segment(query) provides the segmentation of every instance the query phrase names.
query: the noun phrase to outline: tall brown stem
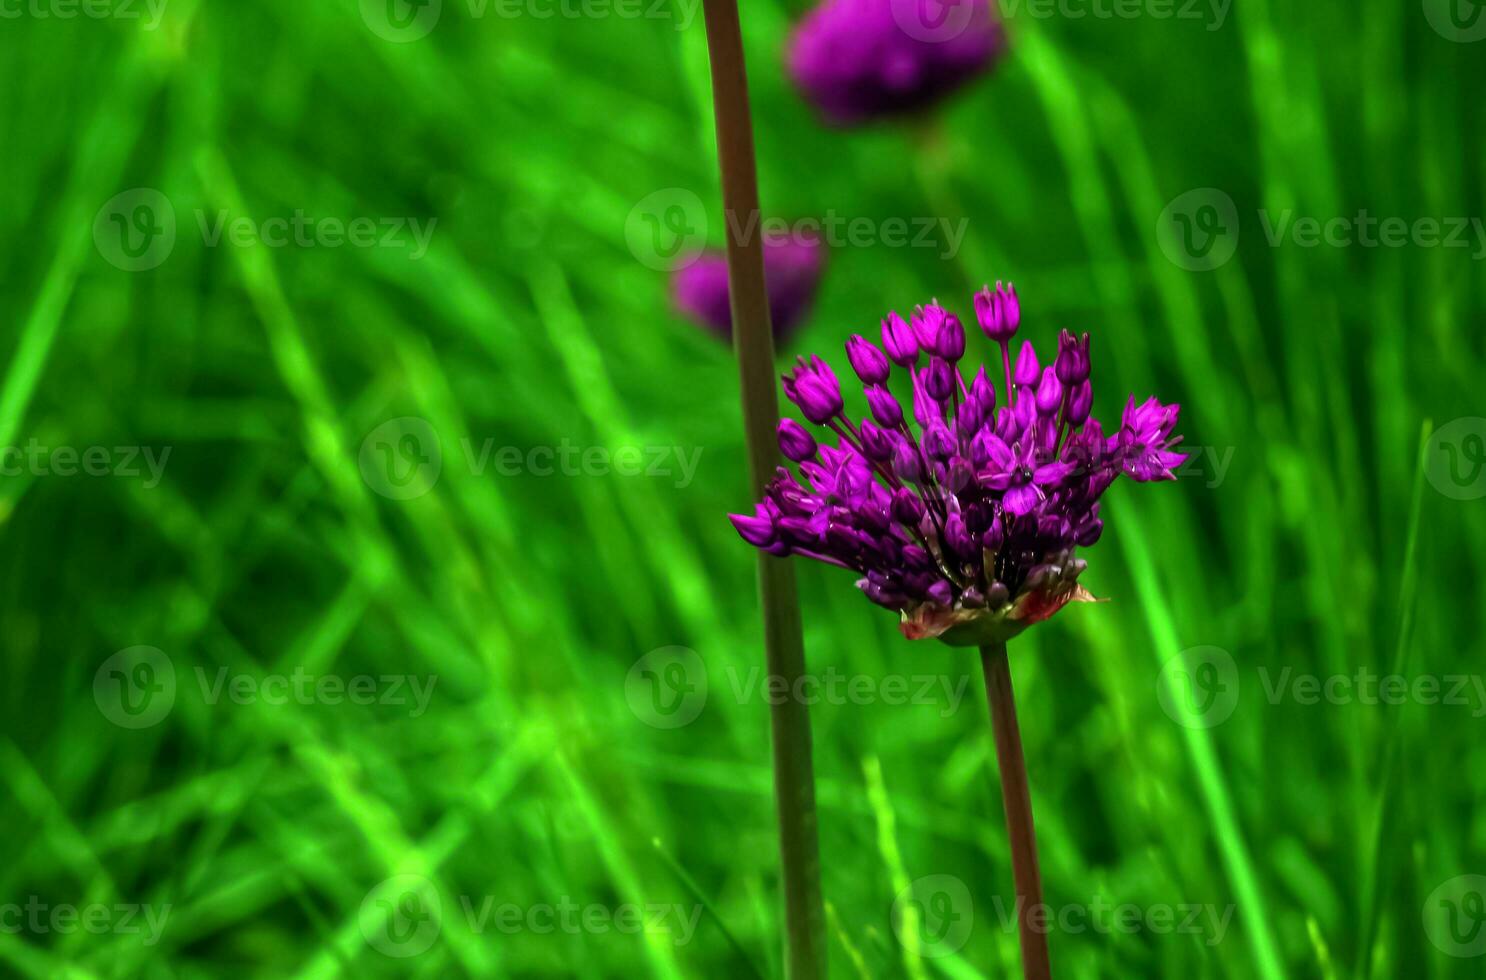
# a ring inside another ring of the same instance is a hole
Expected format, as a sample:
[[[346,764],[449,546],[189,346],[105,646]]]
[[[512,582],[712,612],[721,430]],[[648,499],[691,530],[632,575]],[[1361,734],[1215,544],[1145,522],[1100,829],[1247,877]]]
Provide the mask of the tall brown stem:
[[[763,265],[754,147],[744,59],[736,0],[704,0],[704,13],[710,58],[726,227],[729,290],[735,352],[739,363],[746,445],[754,493],[761,493],[779,463],[774,435],[778,420],[773,343]],[[808,706],[796,698],[780,698],[771,707],[774,784],[779,827],[785,912],[787,976],[792,980],[817,980],[826,974],[825,923],[819,878],[820,866]],[[768,670],[794,692],[805,669],[802,630],[792,564],[760,552],[758,569]]]
[[[1006,645],[998,643],[982,646],[981,652],[1012,860],[1020,943],[1025,977],[1029,980],[1048,980],[1051,976],[1044,915],[1040,917],[1043,927],[1034,926],[1032,919],[1034,909],[1042,905],[1042,893],[1029,788],[1017,717]]]

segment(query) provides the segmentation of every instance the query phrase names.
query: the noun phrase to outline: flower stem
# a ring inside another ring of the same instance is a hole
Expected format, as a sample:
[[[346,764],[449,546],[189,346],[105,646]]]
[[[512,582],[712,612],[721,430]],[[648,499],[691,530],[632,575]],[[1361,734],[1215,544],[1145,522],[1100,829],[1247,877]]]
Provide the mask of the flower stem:
[[[773,343],[763,265],[756,170],[745,66],[736,0],[704,0],[704,12],[714,94],[714,108],[727,236],[727,263],[734,344],[739,364],[746,443],[751,481],[756,493],[761,493],[779,462],[774,438],[778,417]],[[786,930],[786,976],[792,980],[818,980],[826,975],[825,919],[820,886],[820,864],[808,706],[797,698],[783,698],[771,706],[774,781],[781,851]],[[760,553],[758,575],[763,615],[768,672],[782,680],[786,690],[794,691],[805,670],[802,629],[793,568],[787,560]]]
[[[993,643],[980,648],[1000,775],[1001,788],[1007,824],[1016,895],[1016,906],[1024,975],[1027,980],[1049,980],[1051,975],[1045,929],[1034,927],[1032,920],[1034,910],[1043,902],[1029,789],[1016,712],[1006,643]]]

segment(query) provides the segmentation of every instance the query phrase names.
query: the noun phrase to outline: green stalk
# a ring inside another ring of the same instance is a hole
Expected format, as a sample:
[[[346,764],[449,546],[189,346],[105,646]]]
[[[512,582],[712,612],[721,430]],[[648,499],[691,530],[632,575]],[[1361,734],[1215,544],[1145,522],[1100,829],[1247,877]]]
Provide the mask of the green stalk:
[[[779,463],[774,434],[779,419],[772,334],[764,276],[755,159],[745,66],[736,0],[704,0],[704,13],[710,60],[727,240],[727,259],[734,344],[739,364],[746,447],[753,490],[759,496]],[[774,783],[779,826],[786,929],[786,975],[792,980],[814,980],[825,976],[825,919],[819,879],[820,866],[809,716],[805,703],[786,697],[771,706]],[[787,690],[794,690],[805,669],[802,630],[793,567],[785,560],[759,552],[758,572],[768,672],[783,679]]]
[[[1016,908],[1024,975],[1027,980],[1047,980],[1051,977],[1046,931],[1032,926],[1033,911],[1043,903],[1029,788],[1016,713],[1007,648],[1004,642],[982,646],[981,654],[1008,832],[1016,896]]]

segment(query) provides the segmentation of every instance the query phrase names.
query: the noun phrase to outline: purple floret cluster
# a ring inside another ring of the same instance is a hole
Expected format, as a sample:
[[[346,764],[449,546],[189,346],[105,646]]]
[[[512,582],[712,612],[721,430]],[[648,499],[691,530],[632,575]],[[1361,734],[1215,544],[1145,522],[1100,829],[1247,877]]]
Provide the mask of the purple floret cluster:
[[[1179,406],[1128,399],[1119,426],[1110,433],[1093,417],[1089,338],[1062,331],[1052,363],[1042,364],[1030,340],[1012,357],[1010,346],[1021,321],[1016,289],[998,284],[974,296],[976,320],[1001,354],[967,383],[960,366],[966,350],[966,332],[957,316],[935,302],[916,308],[907,321],[894,312],[882,321],[881,347],[856,334],[846,344],[846,356],[864,388],[869,415],[856,423],[847,415],[839,378],[820,357],[802,358],[783,380],[784,391],[817,432],[788,417],[778,424],[779,446],[801,475],[781,467],[752,515],[730,515],[744,540],[776,556],[799,555],[853,570],[861,576],[857,584],[872,602],[901,613],[905,636],[971,644],[1003,639],[1053,614],[1069,601],[1093,598],[1076,583],[1086,564],[1075,552],[1098,541],[1103,528],[1098,499],[1121,474],[1138,481],[1170,480],[1186,457],[1175,449]],[[910,414],[888,387],[895,366],[911,386]],[[835,435],[836,445],[819,442],[820,429]]]

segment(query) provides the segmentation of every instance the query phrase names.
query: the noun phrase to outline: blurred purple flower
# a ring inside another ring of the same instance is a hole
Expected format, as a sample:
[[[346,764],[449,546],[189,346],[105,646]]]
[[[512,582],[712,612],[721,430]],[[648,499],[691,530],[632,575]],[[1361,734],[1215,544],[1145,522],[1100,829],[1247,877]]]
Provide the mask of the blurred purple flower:
[[[824,266],[826,248],[819,239],[805,234],[765,235],[763,242],[764,264],[772,327],[776,341],[783,342],[801,322],[811,307]],[[731,318],[726,255],[721,251],[709,251],[687,266],[676,271],[672,278],[672,294],[675,305],[682,313],[726,339],[731,339]]]
[[[820,358],[802,359],[784,380],[785,395],[813,422],[838,437],[839,445],[820,444],[796,421],[780,424],[780,446],[804,479],[781,467],[752,515],[730,515],[744,540],[775,555],[801,555],[859,572],[858,585],[873,602],[901,613],[903,633],[911,638],[940,637],[959,646],[1004,641],[1034,623],[1050,617],[1070,601],[1093,599],[1076,581],[1086,566],[1075,550],[1096,543],[1103,529],[1098,499],[1121,474],[1138,481],[1170,480],[1186,456],[1176,450],[1179,406],[1129,399],[1117,431],[1109,436],[1091,416],[1089,337],[1061,333],[1057,357],[1041,370],[1030,341],[1025,343],[1014,375],[1006,351],[1020,316],[1004,310],[988,330],[1002,349],[989,366],[978,370],[968,386],[952,360],[934,354],[927,368],[911,368],[907,325],[894,313],[884,321],[884,337],[912,384],[917,436],[881,377],[888,359],[860,336],[852,336],[847,355],[863,378],[873,419],[855,423],[845,414],[838,376]],[[959,320],[935,303],[914,313],[921,339],[951,353],[961,350]],[[983,310],[1015,298],[1014,290],[1000,288],[977,299]]]
[[[990,68],[1004,49],[1004,33],[987,0],[826,0],[797,25],[788,44],[787,67],[796,84],[829,122],[839,125],[858,124],[886,116],[907,114],[926,108]]]

